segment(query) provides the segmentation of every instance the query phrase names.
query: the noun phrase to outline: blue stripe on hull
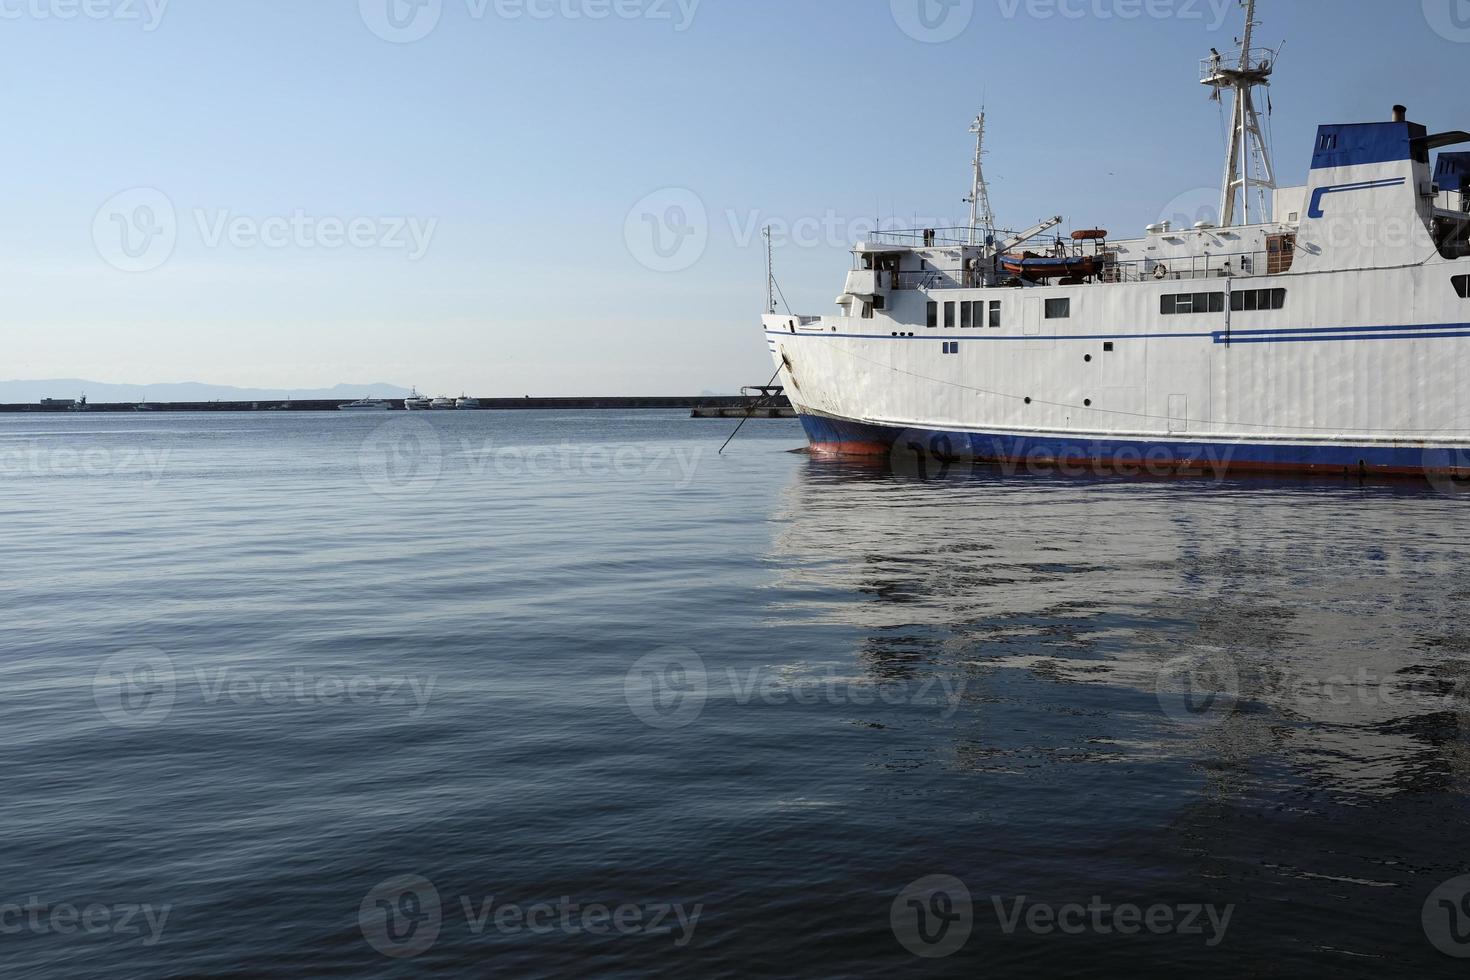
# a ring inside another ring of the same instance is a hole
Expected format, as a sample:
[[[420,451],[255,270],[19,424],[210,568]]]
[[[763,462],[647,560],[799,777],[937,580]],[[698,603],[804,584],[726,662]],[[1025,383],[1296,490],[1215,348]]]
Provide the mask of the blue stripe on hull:
[[[1470,449],[1366,446],[1362,447],[1203,442],[955,432],[934,429],[890,427],[804,414],[800,418],[814,449],[837,454],[919,456],[987,461],[1098,465],[1120,468],[1148,464],[1184,470],[1282,472],[1357,472],[1470,475]]]

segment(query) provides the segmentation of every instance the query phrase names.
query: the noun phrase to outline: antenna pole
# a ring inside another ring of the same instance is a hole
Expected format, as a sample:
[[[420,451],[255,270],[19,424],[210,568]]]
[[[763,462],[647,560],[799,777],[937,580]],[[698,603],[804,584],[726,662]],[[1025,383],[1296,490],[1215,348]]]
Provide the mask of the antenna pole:
[[[970,132],[976,136],[976,147],[973,165],[973,178],[971,194],[964,200],[971,205],[968,242],[972,246],[980,243],[980,234],[982,230],[988,235],[993,233],[995,222],[988,192],[988,186],[983,169],[983,158],[987,152],[984,145],[986,122],[986,112],[983,108],[971,127]]]
[[[1251,191],[1254,187],[1259,192],[1260,220],[1265,220],[1265,191],[1276,189],[1273,163],[1260,122],[1254,92],[1257,87],[1269,87],[1277,52],[1252,48],[1256,26],[1256,0],[1241,0],[1246,9],[1246,27],[1242,38],[1238,62],[1234,67],[1227,67],[1224,56],[1214,49],[1202,72],[1201,83],[1214,89],[1214,99],[1219,100],[1226,89],[1233,93],[1232,125],[1226,157],[1220,211],[1221,227],[1236,226],[1237,196],[1242,206],[1242,224],[1251,222]]]
[[[767,313],[772,314],[776,313],[775,296],[775,285],[772,231],[769,225],[764,228],[764,235],[767,245],[766,308]]]

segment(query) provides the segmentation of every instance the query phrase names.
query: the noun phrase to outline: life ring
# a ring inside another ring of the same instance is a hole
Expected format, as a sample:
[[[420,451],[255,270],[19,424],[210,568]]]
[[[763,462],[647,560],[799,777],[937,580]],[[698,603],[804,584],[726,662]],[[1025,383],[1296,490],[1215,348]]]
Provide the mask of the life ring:
[[[1167,278],[1169,274],[1169,271],[1166,265],[1160,263],[1155,266],[1154,277],[1157,280],[1163,280]]]

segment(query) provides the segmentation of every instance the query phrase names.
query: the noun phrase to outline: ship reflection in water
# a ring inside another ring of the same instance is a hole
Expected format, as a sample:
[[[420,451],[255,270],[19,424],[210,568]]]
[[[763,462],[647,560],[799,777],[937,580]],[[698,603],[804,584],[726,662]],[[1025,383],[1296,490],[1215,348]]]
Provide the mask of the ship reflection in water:
[[[768,612],[774,624],[794,630],[851,630],[857,660],[873,682],[896,681],[961,692],[955,711],[913,716],[907,751],[879,750],[876,766],[935,768],[968,776],[969,809],[999,838],[968,874],[940,865],[984,895],[1055,891],[1055,898],[1149,892],[1238,904],[1234,949],[1284,969],[1283,956],[1339,954],[1349,967],[1391,956],[1442,965],[1419,923],[1428,893],[1466,871],[1466,667],[1470,633],[1462,614],[1470,587],[1463,548],[1470,501],[1418,484],[1202,479],[1142,480],[1011,473],[984,465],[892,467],[812,459],[784,491]],[[974,856],[976,827],[957,827],[951,861],[962,867]]]

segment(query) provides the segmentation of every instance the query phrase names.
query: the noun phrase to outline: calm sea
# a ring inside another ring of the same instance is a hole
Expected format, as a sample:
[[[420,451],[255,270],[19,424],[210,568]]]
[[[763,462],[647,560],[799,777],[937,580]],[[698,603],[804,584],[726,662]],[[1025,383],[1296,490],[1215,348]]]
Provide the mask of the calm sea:
[[[751,422],[725,457],[715,453],[732,426],[664,413],[540,413],[161,415],[0,417],[3,655],[0,659],[0,973],[7,977],[534,976],[1022,976],[1463,975],[1470,949],[1469,498],[1408,483],[1104,479],[965,468],[914,473],[812,461],[795,422]]]

